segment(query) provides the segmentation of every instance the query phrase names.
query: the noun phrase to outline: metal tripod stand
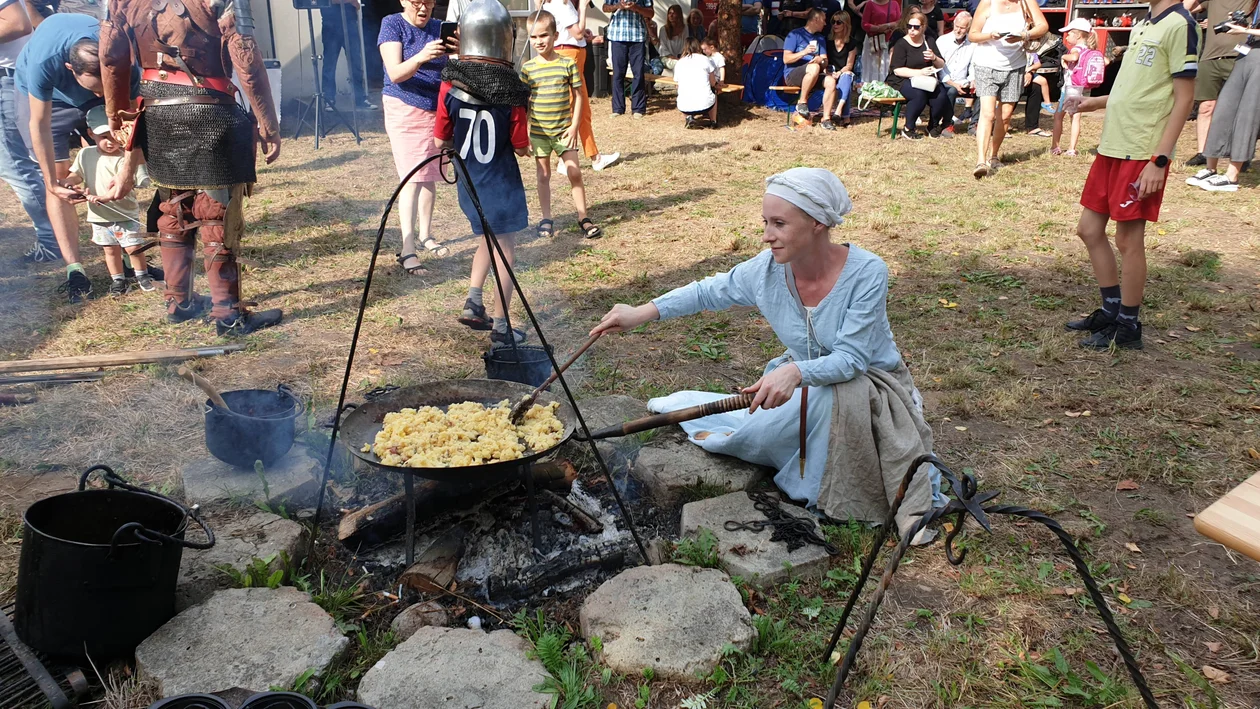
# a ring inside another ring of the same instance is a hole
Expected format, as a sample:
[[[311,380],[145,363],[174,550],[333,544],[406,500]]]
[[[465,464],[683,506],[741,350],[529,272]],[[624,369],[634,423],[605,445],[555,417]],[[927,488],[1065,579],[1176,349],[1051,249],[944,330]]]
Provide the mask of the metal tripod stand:
[[[356,144],[362,143],[362,139],[357,128],[357,113],[350,121],[336,106],[335,97],[329,102],[323,93],[320,69],[320,56],[315,43],[315,32],[312,12],[316,9],[328,8],[332,6],[331,0],[293,0],[294,8],[306,11],[310,43],[310,57],[313,74],[314,92],[310,100],[298,102],[302,106],[293,137],[294,141],[299,138],[304,127],[309,123],[314,133],[314,148],[318,151],[321,139],[339,124],[345,126],[355,138]],[[342,3],[341,10],[344,28],[345,7]],[[328,121],[328,114],[332,114],[332,122]]]

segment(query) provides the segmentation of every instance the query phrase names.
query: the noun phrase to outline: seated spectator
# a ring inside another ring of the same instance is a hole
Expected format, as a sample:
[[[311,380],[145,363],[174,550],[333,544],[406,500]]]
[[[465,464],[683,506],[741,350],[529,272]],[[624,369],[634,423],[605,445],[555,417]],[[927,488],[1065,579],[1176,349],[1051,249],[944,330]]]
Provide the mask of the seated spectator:
[[[924,32],[927,22],[926,16],[920,10],[910,14],[906,26],[908,35],[892,47],[890,58],[891,70],[885,83],[898,89],[907,100],[904,113],[905,123],[902,129],[902,137],[912,140],[922,139],[915,126],[925,107],[930,107],[928,126],[928,136],[935,138],[941,137],[948,114],[948,95],[935,75],[944,65],[944,60],[938,56],[935,41],[925,37]]]
[[[687,36],[702,41],[708,36],[705,26],[703,14],[699,9],[694,9],[687,15]]]
[[[654,42],[659,52],[660,57],[666,69],[672,70],[674,66],[683,53],[684,44],[687,37],[687,29],[683,18],[681,6],[673,5],[668,8],[666,20],[663,30],[657,33]]]
[[[823,10],[815,8],[810,12],[805,26],[792,31],[786,38],[783,51],[784,75],[785,84],[789,86],[797,86],[801,89],[797,103],[795,121],[802,122],[808,120],[808,97],[817,86],[827,62],[826,45],[826,38],[821,34],[825,27],[826,15]]]
[[[831,119],[838,97],[842,128],[851,126],[849,98],[854,80],[854,67],[858,53],[857,42],[853,36],[851,15],[842,9],[833,15],[831,29],[831,36],[827,43],[828,65],[824,83],[823,116],[821,126],[827,130],[834,130],[835,126]]]
[[[906,27],[909,20],[910,15],[915,12],[922,12],[922,8],[917,4],[912,3],[906,6],[905,10],[898,21],[896,29],[893,31],[889,40],[889,47],[895,46],[899,41],[907,35]]]
[[[715,75],[719,84],[725,83],[725,56],[717,50],[716,38],[711,35],[701,40],[701,49],[704,54],[711,62],[715,69]]]
[[[961,122],[966,123],[971,119],[975,98],[974,83],[974,73],[972,69],[972,58],[975,47],[967,37],[973,17],[964,9],[954,16],[952,31],[937,40],[937,44],[942,57],[946,63],[945,70],[939,78],[945,83],[948,99],[948,106],[951,120],[958,98],[963,97],[966,107]]]
[[[1025,127],[1029,134],[1047,138],[1049,134],[1039,129],[1039,116],[1042,111],[1052,115],[1055,109],[1050,102],[1050,93],[1048,81],[1045,76],[1039,73],[1043,67],[1040,55],[1035,52],[1030,52],[1023,79],[1023,96],[1026,101],[1027,107],[1025,119]]]
[[[677,103],[678,110],[685,115],[685,127],[692,128],[699,127],[696,117],[708,117],[712,128],[718,128],[716,92],[719,81],[716,67],[702,51],[700,42],[691,37],[684,41],[683,56],[675,63],[674,78],[678,88]]]

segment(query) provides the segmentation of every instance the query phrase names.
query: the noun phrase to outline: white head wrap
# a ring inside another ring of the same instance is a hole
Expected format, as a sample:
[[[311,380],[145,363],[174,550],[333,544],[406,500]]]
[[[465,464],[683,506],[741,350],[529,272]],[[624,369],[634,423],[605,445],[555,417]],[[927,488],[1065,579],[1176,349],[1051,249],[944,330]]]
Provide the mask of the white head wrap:
[[[843,223],[843,216],[851,211],[852,204],[846,189],[838,177],[826,169],[798,167],[766,178],[766,193],[780,198],[796,206],[820,223],[832,228]]]

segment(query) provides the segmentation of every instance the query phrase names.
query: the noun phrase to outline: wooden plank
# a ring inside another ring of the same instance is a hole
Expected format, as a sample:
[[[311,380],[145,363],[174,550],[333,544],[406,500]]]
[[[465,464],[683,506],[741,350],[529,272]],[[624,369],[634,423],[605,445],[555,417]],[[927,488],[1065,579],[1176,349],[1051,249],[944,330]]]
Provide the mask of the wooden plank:
[[[722,84],[715,90],[719,93],[727,93],[742,92],[744,88],[744,85],[730,84]],[[666,77],[662,76],[654,79],[655,83],[662,83],[670,85],[677,85],[677,82],[671,77]]]
[[[1193,521],[1197,532],[1260,562],[1260,472],[1241,484],[1197,515]]]
[[[216,356],[243,350],[246,346],[242,344],[232,344],[224,346],[122,353],[99,355],[8,361],[0,361],[0,374],[8,374],[25,372],[118,366],[127,366],[138,364],[176,362],[199,358]]]

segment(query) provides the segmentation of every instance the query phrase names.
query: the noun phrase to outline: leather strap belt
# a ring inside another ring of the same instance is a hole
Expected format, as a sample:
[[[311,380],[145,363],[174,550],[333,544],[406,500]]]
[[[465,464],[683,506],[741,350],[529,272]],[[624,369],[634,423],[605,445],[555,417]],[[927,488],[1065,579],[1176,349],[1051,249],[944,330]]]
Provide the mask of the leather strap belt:
[[[231,95],[236,91],[235,87],[227,77],[199,77],[200,83],[194,81],[193,77],[182,71],[173,71],[162,69],[151,69],[145,68],[142,73],[142,80],[186,86],[207,88]]]
[[[145,98],[143,104],[147,107],[173,105],[185,105],[189,104],[208,105],[236,105],[236,100],[230,96],[208,95],[191,95],[159,98]]]

